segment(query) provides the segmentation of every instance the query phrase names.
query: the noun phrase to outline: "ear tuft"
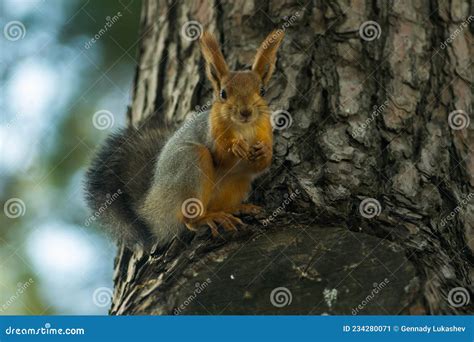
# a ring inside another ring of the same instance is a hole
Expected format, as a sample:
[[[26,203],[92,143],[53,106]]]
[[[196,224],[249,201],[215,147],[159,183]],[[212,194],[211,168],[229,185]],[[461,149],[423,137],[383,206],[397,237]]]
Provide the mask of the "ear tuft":
[[[218,43],[214,35],[207,31],[202,34],[200,40],[201,50],[206,63],[206,67],[207,75],[214,87],[216,91],[219,91],[220,89],[222,78],[228,74],[228,68],[223,55],[221,51]]]
[[[275,67],[276,59],[276,55],[279,47],[284,37],[284,31],[280,29],[273,31],[267,36],[258,49],[252,69],[254,71],[260,76],[263,84],[267,85],[273,73]]]

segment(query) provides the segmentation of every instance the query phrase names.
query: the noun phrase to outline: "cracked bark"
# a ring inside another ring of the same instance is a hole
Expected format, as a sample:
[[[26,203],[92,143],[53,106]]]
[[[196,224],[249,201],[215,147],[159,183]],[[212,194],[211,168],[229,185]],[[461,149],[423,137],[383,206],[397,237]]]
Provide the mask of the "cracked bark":
[[[432,314],[473,312],[470,304],[455,309],[447,300],[448,291],[461,286],[472,292],[472,264],[474,208],[472,201],[462,202],[474,192],[473,126],[454,131],[448,124],[448,114],[454,110],[472,111],[472,25],[465,27],[444,49],[439,46],[473,13],[469,1],[372,1],[340,0],[331,2],[311,1],[251,1],[183,2],[145,1],[143,5],[139,59],[129,116],[130,125],[150,115],[164,123],[179,124],[189,112],[205,105],[211,98],[210,88],[205,78],[197,41],[186,40],[181,33],[182,24],[194,19],[219,37],[230,67],[240,68],[250,63],[258,45],[269,31],[291,21],[279,54],[276,73],[267,92],[272,109],[285,109],[292,115],[292,127],[275,132],[275,157],[270,171],[258,180],[252,193],[253,201],[265,205],[265,217],[275,217],[271,222],[246,217],[249,228],[220,240],[210,240],[208,234],[187,237],[149,255],[120,248],[116,261],[115,288],[110,314],[350,314],[361,304],[360,314]],[[381,36],[371,41],[360,39],[359,26],[370,19],[381,26]],[[270,300],[271,290],[285,286],[292,294],[292,303],[283,307],[273,306]],[[381,213],[373,218],[362,217],[358,206],[366,197],[379,200]],[[386,285],[373,296],[367,299],[380,284]],[[453,210],[457,212],[452,219],[443,221]]]

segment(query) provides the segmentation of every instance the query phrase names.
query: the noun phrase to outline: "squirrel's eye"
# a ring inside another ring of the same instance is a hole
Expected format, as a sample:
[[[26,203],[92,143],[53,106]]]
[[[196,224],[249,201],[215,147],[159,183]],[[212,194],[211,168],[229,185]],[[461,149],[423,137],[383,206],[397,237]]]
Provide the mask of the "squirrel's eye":
[[[266,91],[264,87],[262,85],[260,88],[260,96],[263,96],[261,97],[265,96]]]
[[[227,94],[225,90],[223,89],[221,89],[220,92],[220,98],[223,100],[227,99]]]

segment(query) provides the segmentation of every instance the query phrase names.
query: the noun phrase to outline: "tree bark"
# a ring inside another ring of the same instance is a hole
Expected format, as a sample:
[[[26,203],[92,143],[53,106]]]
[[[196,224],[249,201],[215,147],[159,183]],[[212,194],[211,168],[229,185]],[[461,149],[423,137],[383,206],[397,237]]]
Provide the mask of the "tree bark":
[[[266,211],[260,218],[243,217],[249,227],[215,241],[207,232],[174,240],[171,245],[149,254],[120,247],[116,261],[115,290],[110,314],[447,314],[472,312],[472,301],[453,305],[450,291],[462,287],[472,299],[474,232],[474,166],[472,125],[454,130],[449,114],[456,110],[467,119],[472,111],[472,21],[464,26],[473,10],[468,0],[368,1],[351,0],[323,1],[162,1],[144,1],[141,23],[141,40],[138,65],[129,115],[130,124],[137,125],[140,120],[151,115],[164,123],[178,124],[192,111],[201,108],[211,101],[210,86],[205,76],[197,40],[187,39],[183,28],[191,19],[217,35],[231,69],[238,69],[250,64],[259,44],[273,28],[282,28],[286,35],[279,53],[277,69],[266,95],[273,110],[287,110],[292,126],[275,130],[274,157],[271,169],[254,184],[251,200],[264,206]],[[375,36],[361,30],[367,21],[375,22]]]

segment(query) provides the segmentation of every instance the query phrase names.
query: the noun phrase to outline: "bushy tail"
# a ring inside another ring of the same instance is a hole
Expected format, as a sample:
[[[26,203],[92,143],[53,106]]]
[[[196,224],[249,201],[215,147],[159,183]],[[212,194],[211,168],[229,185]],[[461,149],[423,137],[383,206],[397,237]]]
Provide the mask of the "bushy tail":
[[[95,156],[86,174],[85,181],[85,187],[86,199],[92,211],[91,220],[98,220],[112,235],[126,243],[130,247],[137,244],[149,250],[155,241],[154,237],[144,221],[137,214],[136,209],[143,200],[150,187],[153,177],[155,165],[160,152],[170,135],[170,131],[166,128],[158,128],[154,125],[143,125],[140,129],[128,128],[117,132],[108,137]]]

